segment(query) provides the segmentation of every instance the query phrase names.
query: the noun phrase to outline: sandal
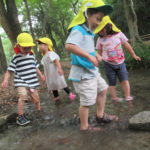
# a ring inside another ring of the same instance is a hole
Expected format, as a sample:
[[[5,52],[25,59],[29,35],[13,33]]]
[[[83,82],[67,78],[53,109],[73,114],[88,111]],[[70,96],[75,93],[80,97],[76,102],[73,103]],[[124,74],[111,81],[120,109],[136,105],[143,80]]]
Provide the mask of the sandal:
[[[114,115],[111,115],[104,113],[103,117],[101,118],[96,115],[96,119],[95,119],[98,124],[105,123],[109,123],[113,121],[118,121],[118,116]]]
[[[134,99],[133,96],[129,96],[125,97],[126,102],[127,101],[130,101]]]
[[[81,129],[80,127],[80,131],[89,132],[102,132],[103,130],[103,128],[91,126],[89,124],[88,128],[84,129]]]
[[[118,97],[111,99],[115,102],[122,102],[123,100],[123,98]]]
[[[54,98],[55,105],[60,105],[61,103],[59,96]]]
[[[69,96],[68,96],[71,101],[73,101],[76,97],[77,96],[73,93],[70,93]]]

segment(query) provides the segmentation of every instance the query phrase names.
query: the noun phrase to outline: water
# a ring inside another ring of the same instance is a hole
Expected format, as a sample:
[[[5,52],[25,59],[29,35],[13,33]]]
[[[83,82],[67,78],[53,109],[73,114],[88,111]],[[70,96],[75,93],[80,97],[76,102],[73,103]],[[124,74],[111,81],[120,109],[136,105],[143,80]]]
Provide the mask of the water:
[[[79,125],[60,124],[60,120],[65,122],[69,119],[73,118],[73,116],[78,115],[78,109],[79,103],[77,99],[74,104],[69,104],[68,99],[67,101],[66,96],[62,91],[63,102],[58,108],[47,98],[45,93],[41,94],[42,100],[42,105],[46,113],[45,120],[41,121],[33,117],[32,124],[24,127],[19,127],[15,125],[10,125],[8,130],[1,134],[0,135],[0,150],[150,150],[150,133],[141,131],[135,131],[128,129],[128,119],[135,114],[141,111],[146,110],[150,110],[150,99],[149,101],[150,93],[150,85],[149,87],[150,79],[150,72],[141,70],[135,71],[130,71],[129,77],[132,89],[131,88],[132,94],[136,97],[132,104],[124,102],[123,103],[113,104],[108,94],[108,98],[106,108],[106,112],[117,114],[119,117],[119,122],[109,124],[104,126],[104,132],[94,133],[85,133],[79,131]],[[34,116],[33,105],[29,104],[26,109]],[[92,106],[90,113],[91,118],[95,113],[95,106]],[[121,95],[121,91],[119,90],[118,94]]]

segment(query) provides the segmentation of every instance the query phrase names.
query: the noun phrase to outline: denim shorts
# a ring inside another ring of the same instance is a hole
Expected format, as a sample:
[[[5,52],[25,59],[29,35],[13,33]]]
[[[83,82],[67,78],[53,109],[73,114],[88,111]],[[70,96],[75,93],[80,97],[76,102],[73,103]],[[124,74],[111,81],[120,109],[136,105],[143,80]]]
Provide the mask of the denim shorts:
[[[126,66],[124,62],[120,64],[116,65],[110,64],[106,62],[104,62],[104,68],[107,78],[108,78],[109,86],[115,86],[117,82],[117,78],[118,78],[120,82],[127,80],[128,80],[128,72],[126,68]]]

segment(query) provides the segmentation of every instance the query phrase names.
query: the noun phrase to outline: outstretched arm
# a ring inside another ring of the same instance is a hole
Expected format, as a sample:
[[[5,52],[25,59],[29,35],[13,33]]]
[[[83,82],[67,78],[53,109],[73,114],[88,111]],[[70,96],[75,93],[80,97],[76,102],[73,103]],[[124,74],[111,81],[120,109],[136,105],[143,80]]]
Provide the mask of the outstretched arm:
[[[1,85],[3,88],[7,88],[8,84],[8,83],[10,76],[13,72],[7,70],[4,76],[4,79]]]
[[[136,55],[133,49],[129,43],[127,42],[126,42],[122,44],[126,50],[127,51],[129,52],[132,57],[136,60],[139,60],[140,62],[141,58],[140,57]]]

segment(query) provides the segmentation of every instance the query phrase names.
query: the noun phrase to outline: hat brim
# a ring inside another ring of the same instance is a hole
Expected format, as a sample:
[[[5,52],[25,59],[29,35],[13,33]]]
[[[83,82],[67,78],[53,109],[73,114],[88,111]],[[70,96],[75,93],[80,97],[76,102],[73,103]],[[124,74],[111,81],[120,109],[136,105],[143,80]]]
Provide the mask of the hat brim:
[[[33,43],[32,43],[19,43],[20,46],[25,47],[33,47],[37,45]]]
[[[101,12],[105,14],[103,15],[109,15],[111,12],[112,14],[113,8],[111,5],[105,5],[103,6],[98,7],[94,8]]]
[[[38,39],[34,40],[37,42],[43,43],[41,44],[47,44],[42,41]]]
[[[54,51],[52,47],[52,46],[49,45],[42,40],[41,39],[38,39],[34,41],[40,42],[47,45],[49,50],[52,51]]]

